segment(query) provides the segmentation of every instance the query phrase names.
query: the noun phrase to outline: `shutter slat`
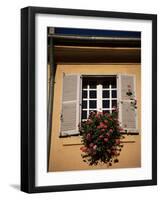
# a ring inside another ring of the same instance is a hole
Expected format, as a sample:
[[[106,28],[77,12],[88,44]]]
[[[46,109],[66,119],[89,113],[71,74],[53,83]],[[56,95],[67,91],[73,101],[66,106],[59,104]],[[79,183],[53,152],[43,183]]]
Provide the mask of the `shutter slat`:
[[[135,108],[133,107],[131,103],[132,103],[134,98],[136,99],[135,94],[136,96],[135,85],[135,77],[132,75],[120,75],[119,78],[119,86],[118,86],[120,94],[120,108],[119,114],[121,125],[123,129],[128,131],[129,132],[133,131],[137,131],[137,112]],[[127,92],[130,92],[128,91],[132,92],[132,95],[127,95]]]
[[[122,105],[122,127],[126,129],[126,128],[131,129],[136,129],[136,119],[135,121],[136,117],[136,114],[134,109],[132,109],[130,104],[132,103],[128,102],[123,102]]]
[[[62,117],[63,115],[62,120],[61,131],[65,131],[74,130],[76,127],[76,102],[72,103],[65,103],[63,104]]]
[[[72,101],[77,99],[77,76],[75,75],[65,75],[63,79],[63,102],[66,101]]]
[[[78,134],[78,119],[77,115],[79,115],[78,111],[77,113],[77,109],[79,102],[79,91],[78,93],[79,85],[79,80],[78,75],[75,75],[67,74],[63,76],[63,80],[62,97],[62,107],[61,120],[60,133],[62,136],[69,135]]]

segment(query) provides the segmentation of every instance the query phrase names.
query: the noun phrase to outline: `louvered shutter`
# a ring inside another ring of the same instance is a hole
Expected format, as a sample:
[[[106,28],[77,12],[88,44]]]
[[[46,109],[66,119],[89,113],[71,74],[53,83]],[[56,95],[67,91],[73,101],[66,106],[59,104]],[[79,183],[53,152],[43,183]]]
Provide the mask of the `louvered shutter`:
[[[80,76],[78,75],[64,74],[63,79],[62,98],[62,106],[61,121],[60,132],[61,136],[71,135],[78,134],[79,113],[79,106],[80,82]]]
[[[133,104],[136,98],[135,80],[135,76],[133,75],[119,75],[118,78],[119,78],[118,83],[119,104],[119,119],[121,123],[121,127],[129,132],[136,132],[137,130],[137,108],[136,110]]]

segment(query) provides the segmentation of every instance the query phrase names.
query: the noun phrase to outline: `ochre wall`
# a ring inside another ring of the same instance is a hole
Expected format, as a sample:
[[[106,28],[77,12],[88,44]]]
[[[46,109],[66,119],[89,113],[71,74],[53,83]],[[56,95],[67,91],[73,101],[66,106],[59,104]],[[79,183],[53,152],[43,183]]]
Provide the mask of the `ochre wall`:
[[[141,167],[141,68],[139,64],[72,64],[70,65],[64,64],[57,65],[56,78],[54,97],[54,109],[52,121],[52,125],[51,144],[49,158],[49,171],[56,171],[77,170],[83,170],[105,168],[103,169],[112,168],[122,168]],[[62,82],[63,72],[66,73],[92,74],[116,74],[121,73],[128,74],[132,74],[136,75],[136,93],[138,104],[137,102],[138,107],[137,112],[138,110],[138,121],[139,135],[133,136],[125,136],[124,142],[133,142],[131,143],[124,143],[124,146],[119,157],[119,163],[113,164],[113,166],[109,167],[107,165],[89,166],[85,163],[82,160],[80,148],[81,146],[80,136],[74,136],[66,138],[59,138],[60,122],[61,103],[62,91]]]

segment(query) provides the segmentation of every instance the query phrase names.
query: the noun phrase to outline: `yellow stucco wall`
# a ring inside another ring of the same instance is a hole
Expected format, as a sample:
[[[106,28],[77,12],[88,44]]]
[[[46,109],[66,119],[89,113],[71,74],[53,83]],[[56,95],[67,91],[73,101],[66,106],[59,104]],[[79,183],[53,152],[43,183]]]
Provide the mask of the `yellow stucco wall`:
[[[52,171],[80,170],[96,169],[100,169],[104,168],[105,169],[109,168],[108,165],[89,166],[85,163],[82,160],[80,148],[81,147],[80,136],[74,136],[66,138],[59,138],[60,122],[61,105],[62,89],[62,83],[63,73],[94,74],[116,74],[120,73],[129,74],[134,74],[136,77],[136,93],[138,104],[137,102],[138,107],[137,112],[138,110],[138,121],[139,135],[133,136],[126,136],[124,141],[132,141],[132,143],[124,143],[124,146],[119,157],[119,163],[115,164],[110,168],[123,168],[140,167],[141,165],[141,68],[139,64],[77,64],[67,65],[61,64],[57,65],[55,89],[54,100],[54,109],[53,116],[51,140],[51,144],[49,158],[49,172]]]

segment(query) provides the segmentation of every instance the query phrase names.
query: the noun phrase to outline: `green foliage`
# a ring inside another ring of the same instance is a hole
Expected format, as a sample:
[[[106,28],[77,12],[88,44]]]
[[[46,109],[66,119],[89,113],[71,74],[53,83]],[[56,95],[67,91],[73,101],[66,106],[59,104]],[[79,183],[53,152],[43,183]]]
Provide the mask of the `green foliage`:
[[[120,139],[124,138],[121,134],[121,130],[120,124],[118,120],[118,111],[116,108],[113,113],[105,113],[105,114],[98,112],[99,113],[93,112],[91,112],[87,121],[83,121],[79,126],[83,146],[80,148],[83,153],[81,156],[82,156],[84,162],[88,163],[90,165],[97,165],[100,163],[105,163],[110,165],[108,166],[112,166],[112,162],[116,163],[119,162],[118,157],[120,155],[121,149],[124,146],[119,143],[121,143]]]

